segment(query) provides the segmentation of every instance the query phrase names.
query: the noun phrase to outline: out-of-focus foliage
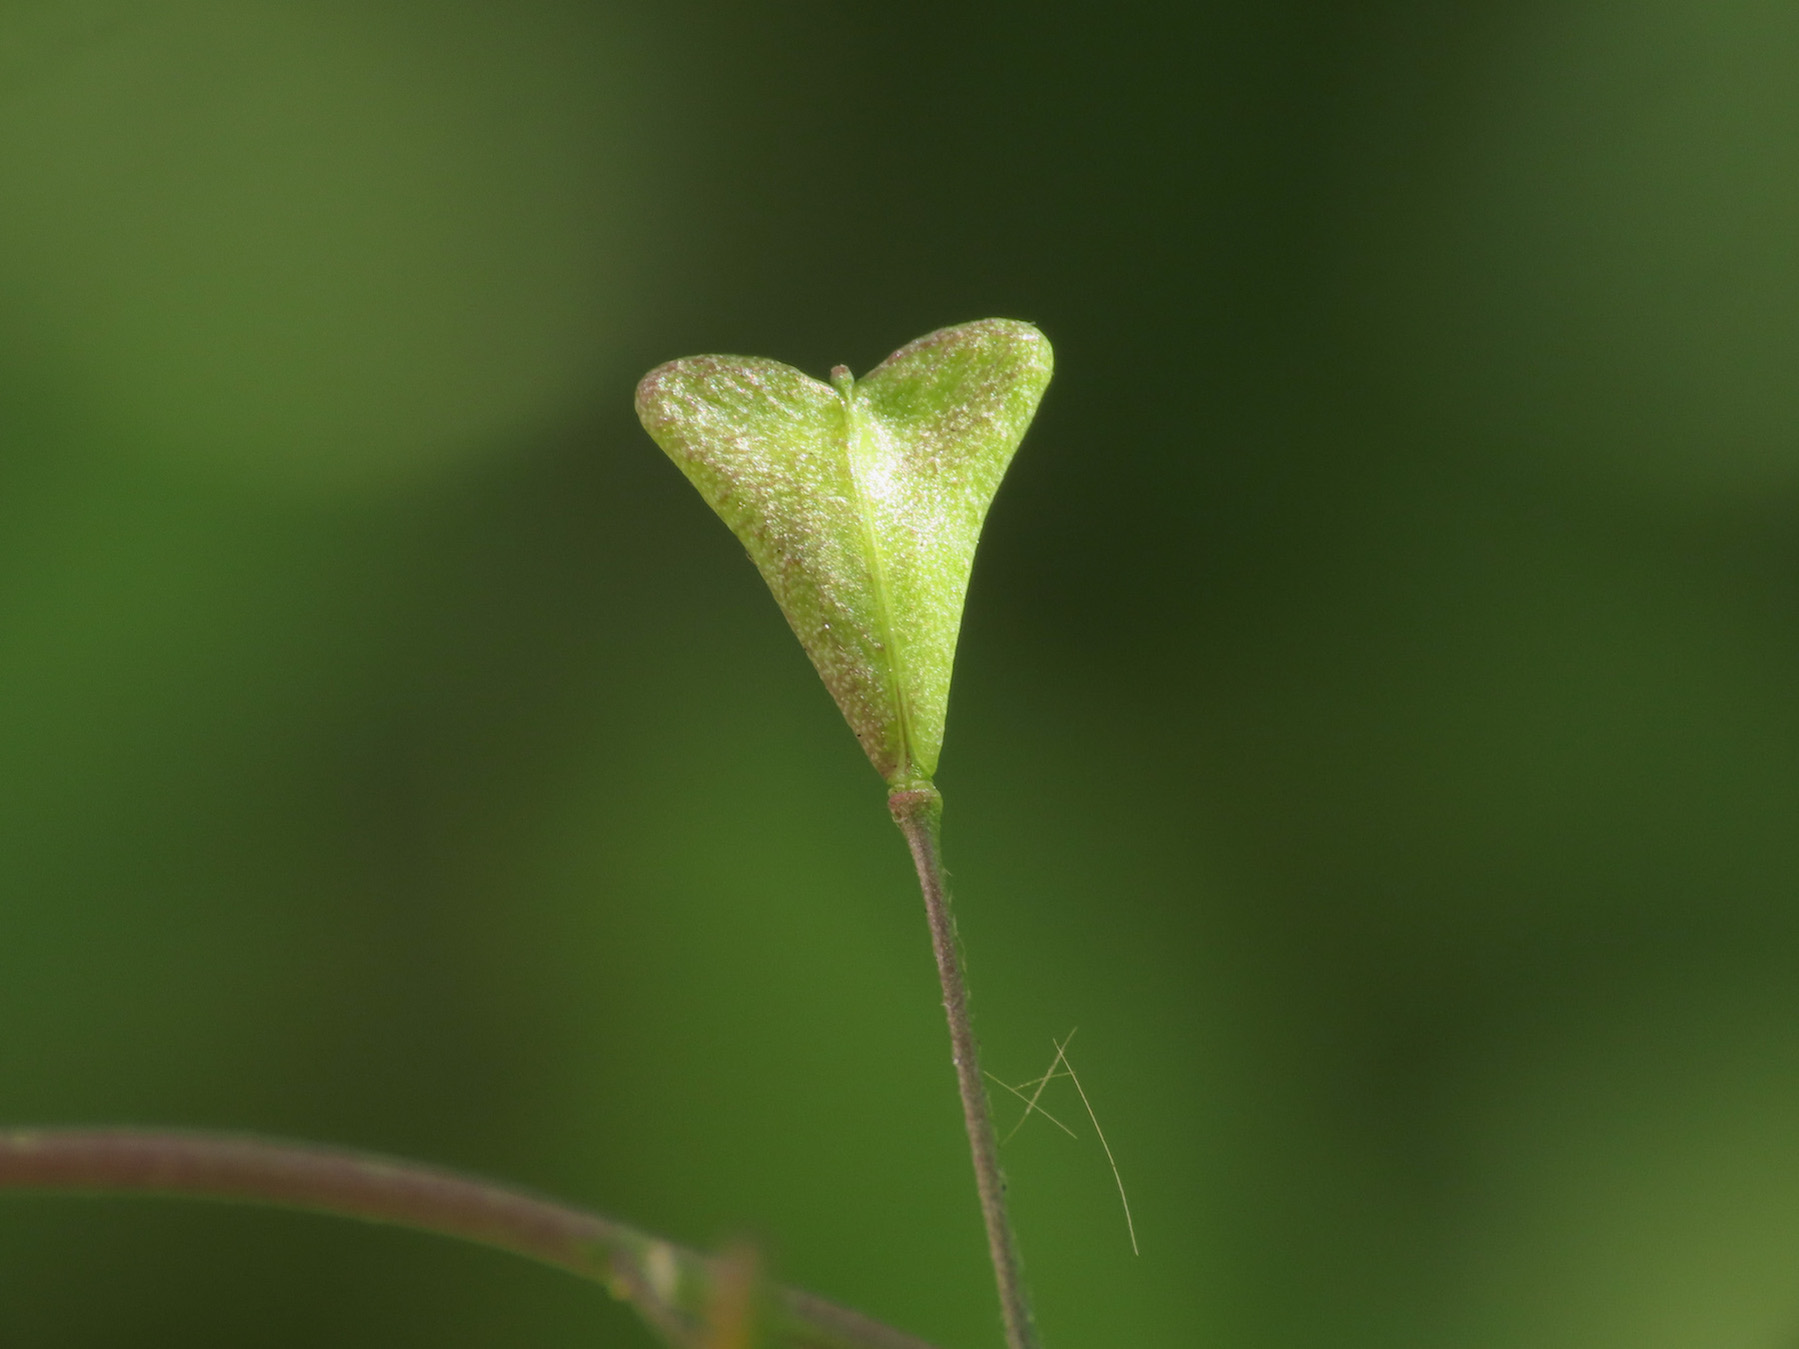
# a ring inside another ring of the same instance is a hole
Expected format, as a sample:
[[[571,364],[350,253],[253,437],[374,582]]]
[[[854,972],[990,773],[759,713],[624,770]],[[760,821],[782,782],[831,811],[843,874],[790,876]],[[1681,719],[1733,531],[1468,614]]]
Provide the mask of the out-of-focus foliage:
[[[965,625],[940,786],[989,1066],[1012,1081],[1040,1074],[1064,1033],[1123,1169],[1145,1254],[1134,1260],[1098,1147],[1032,1123],[1006,1150],[1022,1239],[1049,1344],[1590,1349],[1785,1344],[1799,1328],[1799,449],[1793,372],[1799,351],[1799,11],[1771,0],[1695,4],[821,5],[23,1],[0,11],[0,1118],[249,1128],[403,1152],[536,1184],[685,1240],[757,1239],[775,1272],[955,1346],[992,1343],[995,1319],[921,914],[875,783],[749,566],[634,422],[631,385],[662,359],[712,349],[863,369],[913,334],[985,312],[1035,321],[1058,347],[1058,381],[989,518]],[[0,1341],[46,1346],[645,1344],[595,1290],[479,1252],[304,1218],[138,1203],[18,1200],[0,1206]]]

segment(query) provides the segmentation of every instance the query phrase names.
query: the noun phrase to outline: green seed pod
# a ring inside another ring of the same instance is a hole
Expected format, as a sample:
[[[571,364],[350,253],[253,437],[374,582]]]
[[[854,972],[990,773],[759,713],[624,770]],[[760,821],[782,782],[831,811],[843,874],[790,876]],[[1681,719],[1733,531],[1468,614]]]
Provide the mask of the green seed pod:
[[[639,383],[635,407],[645,428],[742,542],[878,771],[895,790],[929,785],[941,748],[955,648],[975,549],[988,506],[1052,375],[1051,345],[1033,326],[1012,320],[985,320],[939,330],[900,349],[859,381],[839,366],[829,386],[772,359],[696,356],[661,365]]]

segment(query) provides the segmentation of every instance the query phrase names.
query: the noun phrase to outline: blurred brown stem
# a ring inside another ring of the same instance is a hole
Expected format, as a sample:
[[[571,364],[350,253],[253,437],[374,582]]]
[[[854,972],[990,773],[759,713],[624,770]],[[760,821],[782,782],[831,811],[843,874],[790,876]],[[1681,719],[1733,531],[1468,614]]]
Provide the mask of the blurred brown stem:
[[[1005,1183],[998,1157],[998,1145],[972,1025],[967,984],[964,973],[939,842],[941,798],[933,787],[896,790],[889,795],[890,810],[905,837],[914,861],[926,907],[952,1045],[953,1058],[1009,1349],[1039,1349],[1005,1198]]]
[[[39,1191],[92,1194],[146,1194],[252,1203],[304,1210],[427,1231],[508,1251],[603,1283],[675,1345],[699,1345],[705,1336],[718,1262],[605,1218],[500,1185],[407,1161],[348,1151],[239,1136],[128,1130],[35,1130],[0,1133],[0,1192]],[[796,1289],[764,1289],[767,1343],[794,1349],[932,1349],[925,1342]]]

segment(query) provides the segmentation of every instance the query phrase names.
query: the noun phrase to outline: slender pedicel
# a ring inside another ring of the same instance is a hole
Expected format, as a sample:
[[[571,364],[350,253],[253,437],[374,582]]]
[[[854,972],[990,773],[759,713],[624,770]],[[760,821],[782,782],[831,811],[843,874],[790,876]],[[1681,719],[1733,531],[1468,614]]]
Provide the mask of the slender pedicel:
[[[942,799],[934,789],[915,789],[892,793],[889,805],[911,851],[926,907],[952,1045],[952,1052],[992,1263],[994,1267],[1009,1349],[1035,1349],[1038,1341],[1008,1212],[995,1128],[979,1060],[978,1043],[973,1032],[968,991],[941,855],[939,832]]]

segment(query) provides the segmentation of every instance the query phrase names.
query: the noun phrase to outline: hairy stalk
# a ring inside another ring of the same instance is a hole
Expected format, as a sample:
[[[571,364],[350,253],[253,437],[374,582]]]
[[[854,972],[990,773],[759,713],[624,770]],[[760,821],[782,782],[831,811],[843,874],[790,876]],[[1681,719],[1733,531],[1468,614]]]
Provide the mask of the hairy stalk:
[[[718,1286],[736,1267],[727,1255],[724,1263],[602,1217],[481,1179],[376,1155],[239,1136],[128,1130],[33,1130],[0,1133],[0,1192],[39,1191],[92,1194],[148,1194],[263,1204],[401,1226],[484,1244],[557,1267],[604,1284],[675,1346],[713,1345]],[[790,1349],[932,1349],[927,1343],[797,1289],[762,1288],[757,1322],[768,1343]]]
[[[916,868],[928,915],[967,1131],[1009,1349],[1037,1349],[1038,1342],[1005,1200],[1005,1182],[998,1158],[998,1146],[969,1009],[969,998],[941,855],[939,836],[941,798],[934,788],[910,788],[890,793],[890,810],[905,837]]]

